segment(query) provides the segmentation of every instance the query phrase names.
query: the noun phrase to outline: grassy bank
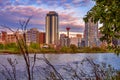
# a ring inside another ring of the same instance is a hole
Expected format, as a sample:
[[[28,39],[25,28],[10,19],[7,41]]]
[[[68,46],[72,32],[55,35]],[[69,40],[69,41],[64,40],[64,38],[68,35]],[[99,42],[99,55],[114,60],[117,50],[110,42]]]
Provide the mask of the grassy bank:
[[[108,53],[113,52],[108,50],[109,49],[98,48],[100,47],[92,47],[94,48],[87,47],[75,48],[71,47],[73,48],[69,47],[62,47],[61,49],[47,48],[40,48],[34,49],[36,48],[28,48],[28,52],[31,53],[54,53],[58,54],[67,53],[75,54],[76,53]],[[19,54],[21,53],[18,47],[14,48],[4,49],[0,49],[0,53],[6,53]]]
[[[74,45],[70,45],[70,47],[62,47],[58,49],[59,48],[54,48],[50,47],[46,48],[39,48],[41,47],[37,44],[33,43],[31,45],[27,46],[27,49],[29,53],[108,53],[113,51],[109,51],[107,48],[99,47],[82,47],[78,48]],[[0,44],[0,53],[7,53],[20,54],[21,52],[20,51],[22,50],[20,50],[18,45],[14,43],[10,43],[8,44],[4,44],[6,45]]]

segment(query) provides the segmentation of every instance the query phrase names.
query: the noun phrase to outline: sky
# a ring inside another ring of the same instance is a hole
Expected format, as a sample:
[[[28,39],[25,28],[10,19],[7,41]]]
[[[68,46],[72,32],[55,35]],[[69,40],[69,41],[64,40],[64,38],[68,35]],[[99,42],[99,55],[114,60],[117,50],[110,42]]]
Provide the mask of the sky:
[[[29,23],[28,28],[28,29],[33,28],[38,28],[39,30],[40,31],[45,32],[45,18],[46,14],[50,11],[56,11],[58,13],[59,17],[59,32],[62,33],[66,32],[66,27],[70,27],[71,29],[70,31],[72,34],[83,33],[85,24],[84,23],[83,18],[87,13],[95,4],[96,3],[91,0],[0,0],[0,25],[6,25],[14,29],[20,28],[19,20],[20,21],[22,21],[28,19],[31,15],[32,17]]]

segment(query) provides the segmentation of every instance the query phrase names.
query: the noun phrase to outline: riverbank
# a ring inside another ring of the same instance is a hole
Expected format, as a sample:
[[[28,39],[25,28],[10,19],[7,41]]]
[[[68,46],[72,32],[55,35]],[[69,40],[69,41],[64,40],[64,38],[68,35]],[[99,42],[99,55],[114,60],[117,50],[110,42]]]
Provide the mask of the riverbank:
[[[59,54],[67,53],[65,54],[69,53],[73,54],[82,53],[109,53],[113,52],[111,51],[110,50],[97,47],[90,48],[90,47],[79,48],[75,48],[71,47],[73,48],[69,47],[64,47],[60,49],[49,48],[45,48],[35,49],[30,49],[32,48],[28,49],[29,54],[30,53],[35,53],[44,54],[42,53],[47,54],[45,53],[50,54],[52,53]],[[11,48],[12,49],[8,49],[0,50],[0,53],[4,53],[15,54],[20,54],[21,52],[19,49]]]

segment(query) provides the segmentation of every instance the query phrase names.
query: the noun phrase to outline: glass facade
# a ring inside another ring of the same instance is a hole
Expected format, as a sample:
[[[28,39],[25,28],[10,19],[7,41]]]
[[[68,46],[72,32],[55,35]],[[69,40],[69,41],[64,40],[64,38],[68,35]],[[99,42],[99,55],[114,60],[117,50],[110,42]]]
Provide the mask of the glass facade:
[[[98,23],[95,23],[90,20],[92,19],[89,19],[89,21],[85,23],[85,27],[84,36],[85,42],[85,46],[88,47],[98,46]]]

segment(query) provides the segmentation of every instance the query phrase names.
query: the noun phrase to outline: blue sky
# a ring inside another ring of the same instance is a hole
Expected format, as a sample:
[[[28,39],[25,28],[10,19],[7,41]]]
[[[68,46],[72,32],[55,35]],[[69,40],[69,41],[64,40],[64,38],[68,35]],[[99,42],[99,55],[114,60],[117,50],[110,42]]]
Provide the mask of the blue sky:
[[[23,20],[28,18],[29,16],[33,16],[28,26],[28,28],[37,28],[41,31],[45,31],[45,18],[46,14],[50,11],[56,11],[59,15],[59,31],[61,32],[65,32],[66,30],[65,28],[69,26],[71,29],[70,31],[74,33],[82,33],[84,30],[84,22],[82,18],[86,15],[89,10],[94,6],[95,2],[94,2],[91,0],[0,0],[0,25],[3,24],[7,25],[14,29],[20,27],[19,22],[19,20]]]

